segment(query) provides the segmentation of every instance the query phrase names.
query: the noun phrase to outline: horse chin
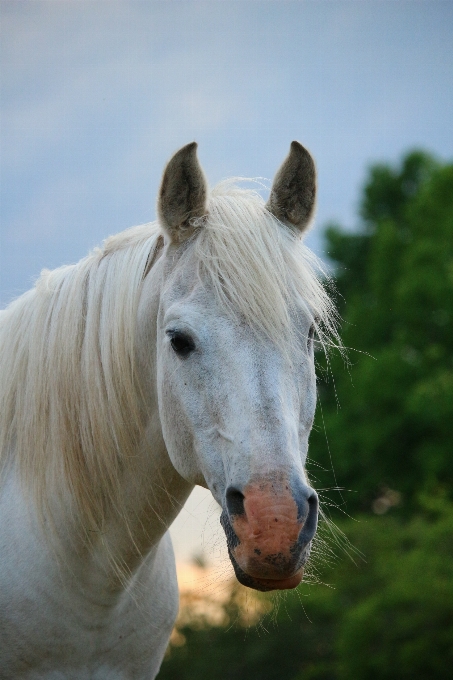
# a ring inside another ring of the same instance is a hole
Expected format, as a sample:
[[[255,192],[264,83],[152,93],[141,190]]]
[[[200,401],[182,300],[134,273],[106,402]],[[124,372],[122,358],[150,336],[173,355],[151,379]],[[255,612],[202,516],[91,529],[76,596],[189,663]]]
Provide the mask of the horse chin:
[[[246,585],[258,591],[267,592],[275,590],[281,590],[292,589],[296,587],[301,583],[303,575],[303,569],[302,569],[290,578],[276,580],[270,579],[262,579],[250,577]]]
[[[303,566],[301,567],[291,576],[283,578],[261,578],[258,576],[252,576],[244,571],[241,568],[230,551],[229,552],[230,558],[233,565],[236,577],[241,584],[245,586],[262,592],[266,592],[276,590],[281,590],[292,589],[298,586],[302,580],[304,572]]]

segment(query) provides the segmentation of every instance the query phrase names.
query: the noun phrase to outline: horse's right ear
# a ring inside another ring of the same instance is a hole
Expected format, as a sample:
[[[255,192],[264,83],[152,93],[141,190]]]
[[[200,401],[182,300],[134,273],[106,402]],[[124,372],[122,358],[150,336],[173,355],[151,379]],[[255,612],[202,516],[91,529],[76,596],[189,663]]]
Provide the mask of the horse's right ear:
[[[205,177],[197,158],[197,142],[192,142],[175,153],[168,163],[164,171],[159,192],[157,211],[160,222],[173,243],[181,243],[193,233],[191,222],[194,218],[200,218],[206,214],[207,192],[207,185]]]

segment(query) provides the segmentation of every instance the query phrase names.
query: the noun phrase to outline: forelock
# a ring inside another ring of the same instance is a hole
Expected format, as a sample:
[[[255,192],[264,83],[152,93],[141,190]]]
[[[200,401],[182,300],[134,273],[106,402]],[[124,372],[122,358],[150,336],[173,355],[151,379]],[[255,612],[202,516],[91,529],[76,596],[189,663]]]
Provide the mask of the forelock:
[[[283,224],[266,209],[264,200],[257,191],[240,187],[231,180],[219,184],[212,190],[208,206],[208,214],[200,223],[192,247],[197,259],[201,277],[209,282],[224,310],[231,315],[240,314],[254,329],[265,334],[271,341],[280,344],[293,341],[292,307],[302,308],[316,326],[320,339],[329,337],[338,340],[335,308],[325,288],[328,279],[319,260],[304,244],[298,233]]]

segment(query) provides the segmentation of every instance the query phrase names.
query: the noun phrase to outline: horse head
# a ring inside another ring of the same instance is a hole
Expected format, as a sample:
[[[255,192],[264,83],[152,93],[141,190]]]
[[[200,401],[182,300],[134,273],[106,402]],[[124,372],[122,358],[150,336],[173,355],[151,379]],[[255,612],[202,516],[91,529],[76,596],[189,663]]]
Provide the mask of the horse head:
[[[307,262],[301,262],[301,234],[305,231],[313,211],[315,196],[315,167],[309,152],[297,142],[292,143],[289,155],[276,175],[267,205],[254,193],[229,187],[210,196],[196,153],[196,143],[189,144],[174,155],[164,171],[158,202],[159,221],[166,235],[166,243],[159,261],[160,293],[157,317],[157,340],[156,361],[158,406],[164,441],[173,466],[186,481],[208,487],[222,508],[221,523],[225,532],[230,556],[238,581],[257,590],[291,589],[299,584],[317,526],[318,501],[316,492],[309,485],[304,468],[316,402],[316,383],[313,345],[321,308],[327,298],[313,272],[307,274]]]

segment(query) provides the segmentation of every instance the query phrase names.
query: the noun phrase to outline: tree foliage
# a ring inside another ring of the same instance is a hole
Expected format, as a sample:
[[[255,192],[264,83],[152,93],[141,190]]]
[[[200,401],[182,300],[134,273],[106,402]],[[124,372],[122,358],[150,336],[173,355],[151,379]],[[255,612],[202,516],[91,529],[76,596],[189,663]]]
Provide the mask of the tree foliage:
[[[340,357],[332,357],[330,366],[324,368],[316,428],[310,443],[310,457],[321,469],[313,466],[313,475],[321,479],[321,487],[338,485],[349,490],[339,498],[348,512],[367,511],[387,488],[399,492],[407,512],[412,512],[421,490],[453,489],[453,470],[450,453],[453,436],[453,219],[453,166],[440,166],[426,154],[415,151],[404,158],[399,170],[380,165],[372,168],[364,192],[360,211],[364,221],[360,233],[346,232],[331,226],[326,233],[327,252],[334,264],[343,324],[342,335],[351,363],[345,371]],[[322,473],[322,467],[332,470],[331,456],[336,478]]]

